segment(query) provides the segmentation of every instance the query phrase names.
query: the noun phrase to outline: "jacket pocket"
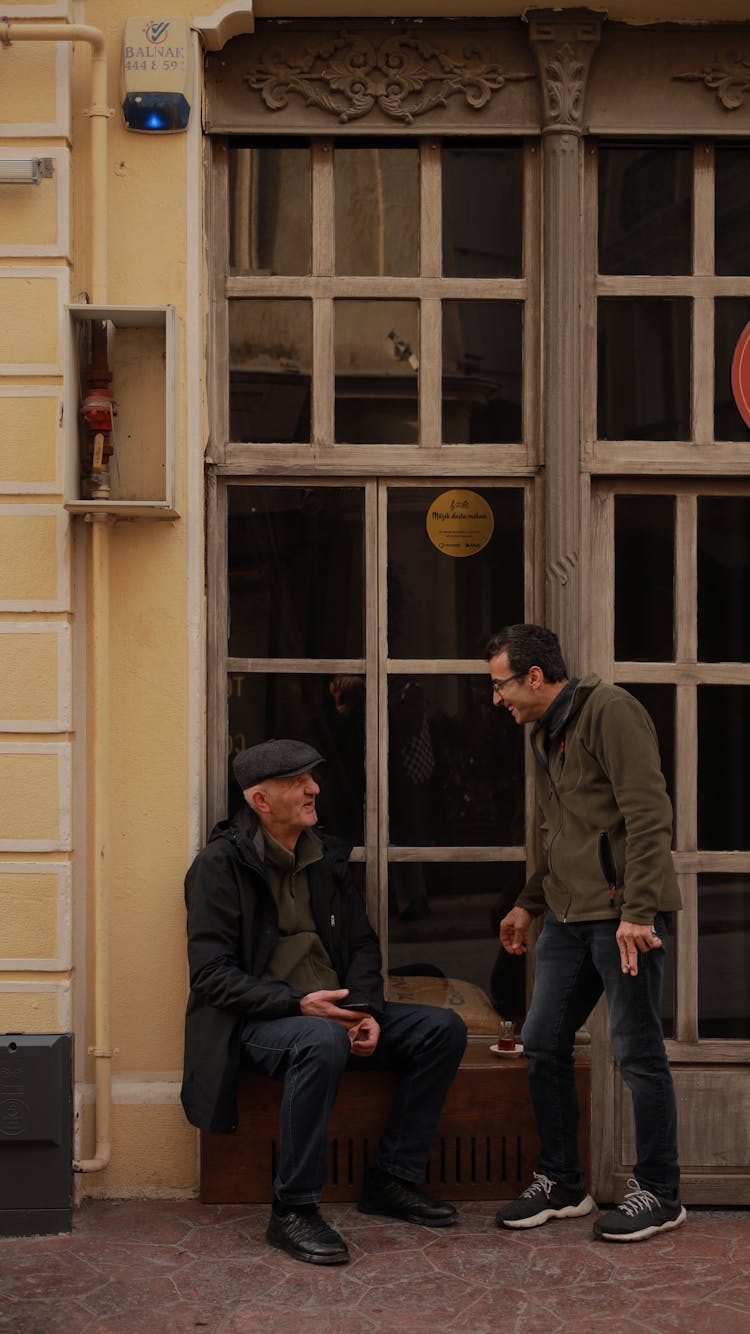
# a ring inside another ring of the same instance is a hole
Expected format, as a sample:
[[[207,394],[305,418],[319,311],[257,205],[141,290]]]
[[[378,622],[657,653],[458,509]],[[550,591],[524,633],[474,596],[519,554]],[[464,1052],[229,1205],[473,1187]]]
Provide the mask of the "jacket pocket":
[[[598,836],[597,847],[599,863],[608,887],[610,906],[614,907],[621,897],[617,892],[618,882],[617,866],[615,861],[609,836],[606,831],[601,831]]]

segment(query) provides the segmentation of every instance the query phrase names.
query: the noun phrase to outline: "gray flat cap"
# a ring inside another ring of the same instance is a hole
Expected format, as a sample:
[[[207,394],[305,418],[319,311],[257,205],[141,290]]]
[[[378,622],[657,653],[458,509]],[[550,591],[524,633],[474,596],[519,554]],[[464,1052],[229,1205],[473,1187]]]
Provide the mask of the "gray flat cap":
[[[292,777],[312,769],[326,760],[319,752],[307,743],[286,739],[272,739],[244,750],[237,755],[233,762],[234,776],[243,791],[268,779],[280,777]]]

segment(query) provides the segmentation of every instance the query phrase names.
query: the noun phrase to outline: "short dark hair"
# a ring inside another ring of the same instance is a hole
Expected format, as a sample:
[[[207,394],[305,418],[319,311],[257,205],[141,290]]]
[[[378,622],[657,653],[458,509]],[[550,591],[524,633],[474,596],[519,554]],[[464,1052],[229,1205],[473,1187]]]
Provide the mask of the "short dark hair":
[[[506,652],[510,666],[514,674],[525,675],[533,665],[541,668],[547,681],[555,683],[567,679],[568,673],[557,635],[550,630],[534,624],[521,623],[507,626],[492,635],[488,640],[485,651],[488,661],[501,652]]]

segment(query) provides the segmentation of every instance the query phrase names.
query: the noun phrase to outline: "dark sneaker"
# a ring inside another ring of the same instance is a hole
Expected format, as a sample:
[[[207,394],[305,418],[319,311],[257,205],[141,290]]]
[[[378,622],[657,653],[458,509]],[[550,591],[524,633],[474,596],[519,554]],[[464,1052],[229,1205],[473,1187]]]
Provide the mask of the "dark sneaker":
[[[552,1181],[544,1175],[535,1173],[533,1182],[516,1200],[502,1207],[496,1214],[497,1225],[515,1229],[531,1228],[539,1226],[554,1218],[582,1217],[594,1208],[594,1199],[583,1190],[572,1188]]]
[[[617,1208],[602,1215],[593,1225],[593,1236],[598,1239],[629,1242],[647,1239],[657,1233],[672,1230],[682,1225],[686,1219],[686,1211],[679,1201],[672,1203],[639,1186],[636,1180],[632,1179],[627,1182],[630,1189],[623,1201]]]
[[[364,1193],[358,1207],[361,1212],[398,1218],[412,1223],[435,1227],[448,1226],[457,1221],[458,1215],[454,1206],[446,1201],[433,1199],[411,1183],[376,1171],[368,1173],[365,1184]]]
[[[266,1240],[270,1245],[285,1251],[295,1259],[315,1264],[328,1265],[344,1263],[349,1260],[349,1252],[341,1236],[326,1224],[317,1209],[313,1212],[300,1212],[294,1211],[284,1214],[272,1213],[265,1235]]]

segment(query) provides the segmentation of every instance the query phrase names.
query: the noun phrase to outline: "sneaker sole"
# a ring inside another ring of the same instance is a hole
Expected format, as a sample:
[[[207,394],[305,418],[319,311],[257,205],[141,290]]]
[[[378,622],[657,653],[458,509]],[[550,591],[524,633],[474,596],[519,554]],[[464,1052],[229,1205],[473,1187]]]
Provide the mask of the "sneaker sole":
[[[512,1229],[524,1229],[540,1226],[552,1219],[578,1217],[587,1216],[595,1206],[595,1202],[591,1196],[587,1196],[577,1205],[570,1205],[560,1209],[554,1209],[548,1208],[529,1218],[512,1220],[508,1220],[500,1218],[496,1220],[500,1226]]]
[[[296,1260],[319,1265],[333,1265],[347,1263],[351,1257],[348,1253],[332,1256],[310,1254],[284,1245],[279,1241],[266,1235],[265,1240],[271,1246],[282,1251]]]
[[[458,1213],[442,1218],[428,1218],[415,1214],[408,1214],[374,1206],[370,1206],[364,1202],[359,1202],[358,1211],[366,1214],[392,1218],[418,1225],[430,1227],[447,1227],[458,1222]]]
[[[686,1221],[686,1210],[683,1205],[677,1219],[669,1220],[659,1225],[653,1225],[633,1233],[609,1233],[599,1230],[594,1226],[594,1236],[600,1239],[608,1241],[633,1242],[647,1239],[658,1233],[676,1229]]]

